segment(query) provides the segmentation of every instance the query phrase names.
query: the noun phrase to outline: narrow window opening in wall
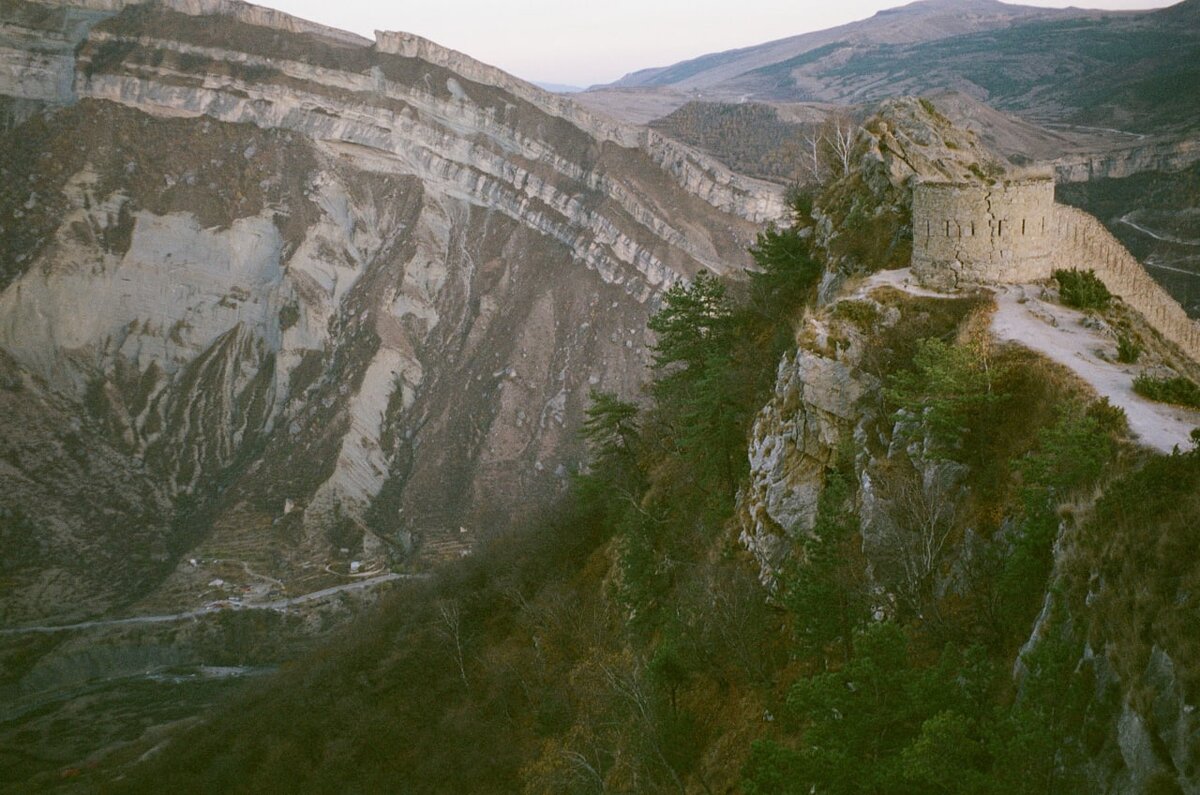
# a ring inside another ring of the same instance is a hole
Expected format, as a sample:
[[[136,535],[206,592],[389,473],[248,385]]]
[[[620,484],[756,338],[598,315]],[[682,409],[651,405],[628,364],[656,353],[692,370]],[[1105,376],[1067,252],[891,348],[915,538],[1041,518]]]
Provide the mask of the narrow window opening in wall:
[[[927,238],[931,236],[931,222],[927,220],[927,224],[926,234]]]
[[[946,237],[950,237],[950,222],[948,219],[945,223],[945,233]]]
[[[1043,216],[1041,226],[1041,230],[1044,234],[1045,230],[1045,219]]]
[[[1003,232],[1003,220],[999,220],[997,228],[997,236],[1002,236]]]
[[[970,235],[974,237],[976,233],[975,222],[971,221],[970,228]]]
[[[957,233],[957,237],[961,239],[962,237],[962,225],[957,222],[955,222],[956,229]]]
[[[1024,235],[1026,234],[1026,220],[1022,218],[1022,223],[1021,234]]]

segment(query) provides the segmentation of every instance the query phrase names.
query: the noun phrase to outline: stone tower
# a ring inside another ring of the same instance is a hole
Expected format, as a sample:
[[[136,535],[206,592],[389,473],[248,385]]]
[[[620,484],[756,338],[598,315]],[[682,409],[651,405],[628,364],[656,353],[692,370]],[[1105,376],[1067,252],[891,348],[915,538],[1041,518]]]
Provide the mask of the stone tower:
[[[1054,182],[1049,176],[993,183],[921,182],[915,186],[913,200],[913,272],[922,283],[935,288],[952,289],[963,283],[1019,283],[1048,279],[1052,276],[1054,256]]]

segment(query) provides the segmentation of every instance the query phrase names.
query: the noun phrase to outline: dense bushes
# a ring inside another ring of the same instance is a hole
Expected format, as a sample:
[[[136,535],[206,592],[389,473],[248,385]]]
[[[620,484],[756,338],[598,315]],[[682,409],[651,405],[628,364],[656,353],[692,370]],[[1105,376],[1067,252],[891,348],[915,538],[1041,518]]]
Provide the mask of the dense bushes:
[[[1143,374],[1135,378],[1133,385],[1135,392],[1152,400],[1196,408],[1200,408],[1200,386],[1191,380],[1181,376],[1165,378],[1158,378]]]
[[[978,346],[949,344],[938,338],[927,338],[919,342],[913,360],[913,368],[896,373],[891,377],[892,385],[887,396],[904,411],[921,419],[918,429],[932,442],[932,450],[938,454],[947,454],[962,444],[970,419],[987,410],[1003,397],[994,390],[995,371],[989,364],[986,353]]]
[[[1112,298],[1111,293],[1093,271],[1065,270],[1055,270],[1053,275],[1059,286],[1061,301],[1067,306],[1083,310],[1102,310],[1108,307]]]
[[[755,795],[826,793],[959,793],[963,795],[1086,792],[1081,773],[1083,750],[1080,738],[1094,686],[1089,677],[1075,672],[1083,644],[1059,623],[1053,623],[1045,641],[1022,659],[1026,670],[1024,697],[1008,705],[996,703],[995,686],[1001,673],[980,646],[960,651],[948,645],[931,663],[924,661],[904,629],[894,623],[871,624],[855,637],[856,657],[843,668],[796,681],[787,694],[783,720],[802,737],[796,744],[764,739],[755,743],[746,768],[745,792]]]
[[[1068,592],[1079,615],[1086,616],[1085,631],[1093,648],[1108,648],[1121,680],[1130,684],[1143,709],[1154,690],[1138,686],[1146,677],[1155,675],[1148,669],[1155,648],[1168,656],[1190,704],[1200,690],[1200,635],[1195,630],[1197,596],[1200,592],[1200,567],[1196,564],[1200,540],[1200,447],[1192,451],[1169,456],[1155,456],[1110,486],[1076,537],[1077,552],[1067,573]]]
[[[1129,364],[1136,363],[1142,354],[1142,346],[1136,337],[1124,334],[1118,334],[1117,361]]]

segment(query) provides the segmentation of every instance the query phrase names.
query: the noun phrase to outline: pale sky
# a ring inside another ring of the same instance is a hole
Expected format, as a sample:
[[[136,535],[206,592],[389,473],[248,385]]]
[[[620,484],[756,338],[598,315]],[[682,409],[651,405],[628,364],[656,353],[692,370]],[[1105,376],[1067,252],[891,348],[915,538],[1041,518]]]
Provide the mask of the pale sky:
[[[376,29],[397,30],[418,34],[529,80],[584,86],[610,82],[629,72],[643,68],[666,65],[702,54],[757,44],[869,17],[878,10],[903,4],[904,0],[611,0],[394,0],[382,3],[377,0],[256,0],[257,2],[311,20],[371,37]],[[1146,9],[1172,5],[1169,0],[1026,0],[1021,4],[1048,7],[1080,6],[1109,9]]]

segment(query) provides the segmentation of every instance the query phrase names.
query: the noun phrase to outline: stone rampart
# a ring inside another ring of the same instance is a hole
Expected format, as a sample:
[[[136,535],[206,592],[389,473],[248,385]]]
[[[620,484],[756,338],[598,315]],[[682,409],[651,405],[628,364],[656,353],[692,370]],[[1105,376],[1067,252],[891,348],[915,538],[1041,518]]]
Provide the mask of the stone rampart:
[[[1166,339],[1175,344],[1191,359],[1200,362],[1200,324],[1188,317],[1183,308],[1147,273],[1145,269],[1096,218],[1075,208],[1055,205],[1055,231],[1056,235],[1055,268],[1092,270],[1111,292],[1145,317],[1148,323]]]
[[[1054,233],[1054,183],[1048,177],[986,185],[982,184],[927,182],[918,184],[914,190],[913,207],[914,230],[913,271],[922,282],[936,287],[953,288],[961,282],[1026,282],[1049,278],[1053,269]]]

